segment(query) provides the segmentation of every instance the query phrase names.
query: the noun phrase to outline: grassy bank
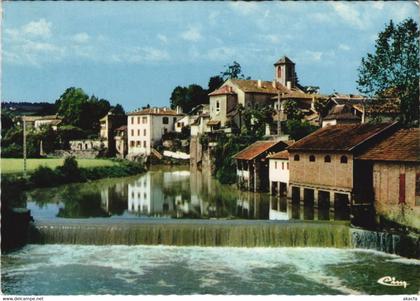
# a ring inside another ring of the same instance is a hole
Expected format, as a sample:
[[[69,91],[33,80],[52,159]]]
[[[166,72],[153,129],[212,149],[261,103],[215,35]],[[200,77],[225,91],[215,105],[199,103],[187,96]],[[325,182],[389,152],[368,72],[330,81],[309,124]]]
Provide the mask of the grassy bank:
[[[2,194],[1,199],[2,203],[2,207],[19,207],[22,203],[24,191],[36,188],[57,186],[64,184],[82,182],[104,178],[123,177],[138,174],[145,171],[144,165],[138,163],[123,160],[117,161],[108,161],[113,164],[107,166],[85,167],[79,167],[78,162],[75,158],[69,157],[64,160],[63,165],[52,168],[46,166],[40,165],[29,175],[25,177],[20,174],[13,173],[7,174],[2,174],[1,188]]]
[[[38,167],[43,166],[53,169],[57,168],[59,166],[63,165],[64,161],[64,158],[43,158],[41,159],[27,159],[27,171],[30,173],[37,169]],[[23,173],[23,158],[1,158],[1,174],[16,174]],[[81,168],[85,168],[104,167],[115,166],[119,164],[114,161],[106,159],[77,159],[78,165]]]

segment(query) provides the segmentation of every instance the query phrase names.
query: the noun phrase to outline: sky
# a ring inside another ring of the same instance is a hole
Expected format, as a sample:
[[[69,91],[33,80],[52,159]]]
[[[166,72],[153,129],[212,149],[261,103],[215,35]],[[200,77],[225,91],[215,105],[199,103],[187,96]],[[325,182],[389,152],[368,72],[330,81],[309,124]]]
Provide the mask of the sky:
[[[391,19],[398,23],[409,16],[419,22],[419,9],[415,2],[252,2],[70,2],[2,2],[1,101],[42,101],[53,102],[69,87],[80,87],[88,94],[107,99],[113,104],[121,103],[128,112],[144,105],[161,106],[168,105],[172,90],[179,85],[198,84],[206,88],[209,78],[225,70],[225,66],[235,61],[241,64],[243,73],[253,79],[274,80],[273,63],[285,55],[295,62],[297,75],[301,84],[319,86],[322,93],[328,94],[334,91],[345,93],[357,93],[357,71],[362,57],[373,50],[377,35]]]

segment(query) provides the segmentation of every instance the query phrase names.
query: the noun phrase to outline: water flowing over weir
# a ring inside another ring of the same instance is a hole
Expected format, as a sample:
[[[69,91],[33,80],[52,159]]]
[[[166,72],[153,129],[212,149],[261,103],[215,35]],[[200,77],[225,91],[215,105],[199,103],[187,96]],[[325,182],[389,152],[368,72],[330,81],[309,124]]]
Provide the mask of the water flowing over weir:
[[[166,220],[152,221],[148,220],[132,222],[128,221],[100,222],[74,220],[65,222],[51,221],[37,222],[31,232],[30,239],[31,243],[44,244],[120,245],[162,245],[185,246],[210,246],[253,247],[325,247],[346,248],[351,247],[351,240],[348,223],[306,222],[287,222],[220,220]]]

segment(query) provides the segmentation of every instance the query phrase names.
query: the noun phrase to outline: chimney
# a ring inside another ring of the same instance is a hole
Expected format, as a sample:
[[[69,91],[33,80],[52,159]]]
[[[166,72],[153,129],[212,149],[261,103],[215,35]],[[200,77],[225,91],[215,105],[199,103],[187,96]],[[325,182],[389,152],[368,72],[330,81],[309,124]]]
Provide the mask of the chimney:
[[[258,88],[262,88],[262,81],[260,80],[257,81],[258,87]]]
[[[166,111],[168,109],[165,107],[164,106],[163,111]]]
[[[276,88],[276,82],[274,79],[272,82],[272,87],[275,88]]]
[[[292,85],[291,81],[287,81],[287,89],[291,90],[292,89]]]

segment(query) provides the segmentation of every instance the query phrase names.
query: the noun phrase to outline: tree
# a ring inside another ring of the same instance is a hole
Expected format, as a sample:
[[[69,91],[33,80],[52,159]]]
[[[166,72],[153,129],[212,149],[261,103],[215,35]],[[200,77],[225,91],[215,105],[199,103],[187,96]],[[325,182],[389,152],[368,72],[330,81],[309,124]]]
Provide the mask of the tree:
[[[362,58],[361,65],[358,69],[359,74],[357,82],[359,91],[368,95],[373,100],[365,105],[369,106],[382,106],[391,92],[400,102],[400,114],[399,118],[402,123],[407,126],[419,125],[419,87],[420,69],[419,62],[420,58],[419,51],[419,32],[417,23],[411,18],[403,21],[397,25],[390,21],[385,30],[379,33],[376,41],[374,54],[368,53],[366,57]]]
[[[125,111],[123,107],[121,106],[123,105],[118,104],[116,105],[111,108],[111,112],[116,115],[125,115]]]
[[[85,116],[82,115],[82,111],[86,109],[89,97],[81,88],[71,87],[65,90],[65,91],[56,102],[58,114],[63,117],[63,123],[66,124],[81,127],[82,123],[82,120]]]
[[[210,93],[219,88],[224,82],[223,77],[222,77],[218,75],[210,77],[208,84],[208,88],[207,92]]]
[[[189,113],[191,109],[198,105],[208,103],[208,96],[207,91],[200,86],[195,84],[193,84],[186,87],[177,86],[173,91],[170,98],[171,102],[171,108],[174,109],[178,106],[182,107],[183,112]]]
[[[320,119],[319,124],[322,125],[322,121],[324,117],[328,114],[329,108],[328,103],[328,99],[326,98],[316,98],[314,102],[314,107],[319,116]]]
[[[290,120],[299,120],[299,121],[303,118],[303,114],[299,107],[297,102],[294,100],[288,100],[285,102],[284,109],[285,114],[287,114],[287,119]]]
[[[240,64],[238,62],[234,61],[231,65],[224,66],[227,68],[224,72],[221,72],[221,75],[224,81],[228,79],[245,79],[245,77],[243,73],[242,74],[242,69]],[[246,79],[250,79],[250,77],[246,77]]]
[[[308,135],[318,129],[318,127],[310,124],[307,121],[303,122],[299,121],[301,120],[287,120],[286,125],[286,131],[289,136],[289,138],[296,141]]]

